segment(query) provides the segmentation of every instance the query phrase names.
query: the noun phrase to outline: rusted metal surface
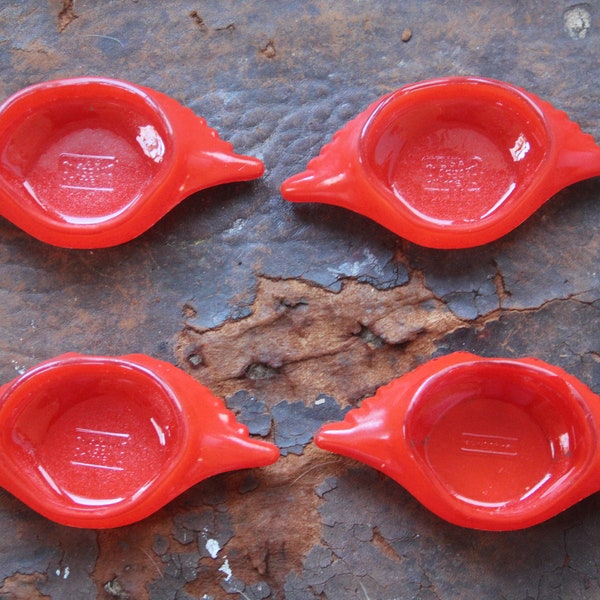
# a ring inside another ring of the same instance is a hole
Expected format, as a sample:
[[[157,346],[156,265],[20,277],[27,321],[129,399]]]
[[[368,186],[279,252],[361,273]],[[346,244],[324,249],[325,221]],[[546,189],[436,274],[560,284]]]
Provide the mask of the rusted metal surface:
[[[562,191],[515,232],[490,245],[472,250],[444,252],[415,247],[361,217],[333,207],[285,204],[278,191],[283,178],[301,170],[338,128],[382,94],[415,80],[453,74],[476,74],[511,81],[554,103],[600,142],[600,5],[596,2],[505,2],[353,1],[264,2],[23,0],[0,6],[0,97],[42,80],[86,74],[120,77],[167,93],[207,119],[238,152],[260,156],[268,169],[260,181],[211,189],[191,197],[140,238],[117,248],[93,251],[69,251],[42,245],[3,220],[0,224],[0,378],[4,383],[29,366],[64,351],[114,354],[144,352],[179,365],[224,398],[255,435],[276,441],[284,455],[273,467],[218,476],[191,489],[152,517],[129,527],[97,532],[60,527],[37,515],[4,492],[0,494],[0,598],[198,599],[387,600],[394,598],[597,598],[600,594],[600,503],[597,494],[549,522],[521,532],[493,534],[456,528],[432,516],[400,487],[362,465],[318,451],[310,438],[321,422],[338,418],[381,385],[434,355],[462,349],[492,356],[533,355],[564,367],[600,393],[599,180],[591,180]]]

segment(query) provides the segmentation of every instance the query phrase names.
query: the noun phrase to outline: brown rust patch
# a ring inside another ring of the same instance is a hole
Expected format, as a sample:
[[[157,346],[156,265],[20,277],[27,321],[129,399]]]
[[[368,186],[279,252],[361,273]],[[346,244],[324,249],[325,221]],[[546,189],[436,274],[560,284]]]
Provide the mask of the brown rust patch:
[[[261,54],[267,58],[270,59],[275,58],[277,55],[274,42],[272,39],[269,39],[265,46],[260,49]]]
[[[213,580],[210,584],[205,577],[186,585],[186,592],[195,597],[201,597],[207,593],[214,594],[216,598],[224,597],[219,585],[226,575],[216,569],[226,560],[233,576],[249,585],[264,581],[268,582],[274,592],[274,598],[281,598],[280,593],[289,574],[301,571],[303,562],[309,550],[320,540],[322,524],[318,510],[323,500],[314,491],[316,486],[328,477],[345,471],[349,460],[326,453],[310,444],[302,456],[289,455],[271,466],[252,471],[252,476],[256,478],[256,486],[250,493],[229,493],[227,505],[235,535],[220,551],[213,568]],[[247,472],[238,472],[221,479],[230,491],[242,488]],[[212,559],[204,559],[207,564]]]
[[[203,19],[199,13],[195,10],[194,10],[189,13],[189,16],[203,32],[207,31],[208,29]]]
[[[14,575],[3,580],[0,590],[0,598],[4,598],[14,600],[43,600],[51,597],[40,593],[35,584],[43,580],[44,576],[40,573],[28,574],[15,573]]]
[[[229,396],[243,388],[272,404],[282,400],[312,400],[320,393],[331,395],[341,404],[352,403],[374,392],[378,387],[412,368],[432,353],[438,340],[463,323],[414,276],[408,284],[389,290],[378,290],[369,284],[348,280],[338,294],[299,280],[260,280],[251,315],[244,319],[228,322],[215,329],[197,329],[188,323],[176,340],[175,356],[181,366],[220,396]]]
[[[145,583],[162,577],[163,564],[160,557],[155,554],[152,549],[155,536],[161,534],[168,538],[173,527],[167,509],[159,512],[144,521],[122,528],[102,530],[98,532],[99,555],[94,570],[94,579],[97,583],[99,599],[115,597],[114,591],[119,590],[121,598],[134,598],[138,600],[146,600],[148,597]]]
[[[61,34],[78,16],[74,10],[74,0],[63,0],[62,4],[62,8],[58,14],[57,20],[58,30]]]

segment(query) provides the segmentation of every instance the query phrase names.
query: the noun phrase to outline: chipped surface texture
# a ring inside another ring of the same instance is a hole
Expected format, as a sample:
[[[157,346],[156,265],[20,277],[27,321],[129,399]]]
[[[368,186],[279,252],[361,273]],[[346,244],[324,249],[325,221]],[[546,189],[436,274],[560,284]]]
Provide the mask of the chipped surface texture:
[[[144,352],[179,365],[222,397],[254,435],[277,442],[284,456],[271,467],[217,476],[194,487],[147,520],[124,528],[98,532],[60,527],[35,514],[5,492],[0,492],[0,599],[85,598],[145,600],[348,600],[524,598],[593,599],[600,597],[600,499],[596,494],[543,525],[519,532],[494,534],[461,529],[437,520],[396,484],[366,467],[316,449],[311,436],[322,422],[338,419],[382,385],[433,356],[462,349],[490,356],[533,355],[564,367],[600,394],[600,182],[595,178],[563,190],[519,228],[496,243],[470,250],[445,252],[410,245],[362,217],[332,206],[286,204],[278,192],[283,178],[300,171],[341,126],[379,96],[407,83],[430,77],[471,74],[504,79],[528,89],[565,111],[599,142],[600,6],[597,2],[453,2],[372,0],[247,1],[24,0],[0,6],[0,98],[38,81],[77,75],[108,75],[155,88],[172,96],[203,117],[239,152],[262,157],[267,167],[262,180],[210,189],[190,197],[141,237],[121,247],[95,251],[70,251],[45,246],[0,219],[0,383],[44,359],[66,351],[106,354]]]
[[[339,293],[297,280],[258,279],[251,315],[212,329],[197,328],[194,324],[195,309],[178,339],[176,354],[178,361],[219,394],[226,396],[242,388],[271,400],[312,400],[320,393],[332,394],[340,402],[357,401],[399,373],[416,366],[416,362],[433,353],[437,340],[463,323],[423,285],[421,277],[417,273],[409,283],[387,290],[378,290],[369,284],[347,279]]]

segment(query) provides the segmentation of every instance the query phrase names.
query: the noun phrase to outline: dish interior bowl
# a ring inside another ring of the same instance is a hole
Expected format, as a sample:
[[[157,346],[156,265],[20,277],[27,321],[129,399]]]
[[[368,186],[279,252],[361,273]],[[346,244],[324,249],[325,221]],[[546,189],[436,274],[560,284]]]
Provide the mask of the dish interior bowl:
[[[136,498],[164,473],[176,456],[181,446],[184,425],[176,402],[151,374],[124,364],[112,364],[109,370],[102,364],[89,363],[84,365],[72,365],[36,373],[25,379],[10,392],[9,402],[14,406],[3,440],[4,450],[24,476],[32,479],[32,483],[53,496],[59,495],[65,503],[81,506],[107,506]]]
[[[4,112],[7,124],[0,136],[0,173],[19,194],[19,201],[34,207],[55,220],[80,225],[99,223],[117,216],[144,194],[150,184],[165,168],[169,153],[168,127],[140,93],[124,88],[105,85],[76,84],[70,92],[58,87],[58,95],[42,89],[9,105]],[[23,105],[34,100],[33,109],[24,110]]]
[[[581,469],[588,459],[594,445],[586,423],[586,414],[575,391],[556,376],[517,364],[483,362],[452,367],[429,379],[420,389],[412,401],[406,421],[405,435],[418,461],[428,476],[440,483],[447,493],[464,502],[492,510],[548,495],[549,488],[560,486],[566,477]]]
[[[437,225],[455,225],[476,223],[494,215],[533,183],[548,150],[549,140],[547,128],[541,112],[524,96],[511,89],[479,81],[441,83],[412,89],[392,96],[377,109],[368,122],[362,134],[362,158],[368,169],[384,193],[395,202],[399,202],[418,219]]]

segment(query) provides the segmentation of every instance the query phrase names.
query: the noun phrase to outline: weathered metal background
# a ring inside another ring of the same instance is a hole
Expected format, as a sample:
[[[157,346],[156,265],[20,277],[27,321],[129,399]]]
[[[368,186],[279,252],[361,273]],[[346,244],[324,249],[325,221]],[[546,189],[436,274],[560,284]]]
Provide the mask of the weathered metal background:
[[[164,91],[206,118],[237,151],[262,157],[268,170],[260,181],[211,189],[189,198],[142,237],[115,249],[71,251],[46,246],[0,220],[0,381],[7,381],[26,368],[64,351],[113,354],[144,352],[177,364],[221,395],[257,435],[276,441],[284,455],[274,467],[219,476],[196,486],[149,519],[129,527],[105,531],[73,530],[48,522],[3,491],[0,498],[0,597],[36,599],[111,598],[143,600],[244,599],[329,600],[599,598],[600,498],[595,495],[547,523],[520,532],[492,534],[457,528],[431,515],[397,485],[368,468],[315,449],[310,437],[322,422],[337,418],[376,388],[432,356],[460,349],[498,356],[533,355],[562,366],[600,393],[599,179],[566,188],[513,233],[495,243],[472,250],[445,252],[415,247],[361,217],[334,207],[286,204],[278,193],[283,178],[301,170],[340,126],[385,92],[420,79],[453,74],[474,74],[507,80],[534,92],[566,112],[600,142],[600,2],[518,1],[332,0],[285,1],[23,0],[0,4],[0,97],[42,80],[88,74],[122,78]]]

